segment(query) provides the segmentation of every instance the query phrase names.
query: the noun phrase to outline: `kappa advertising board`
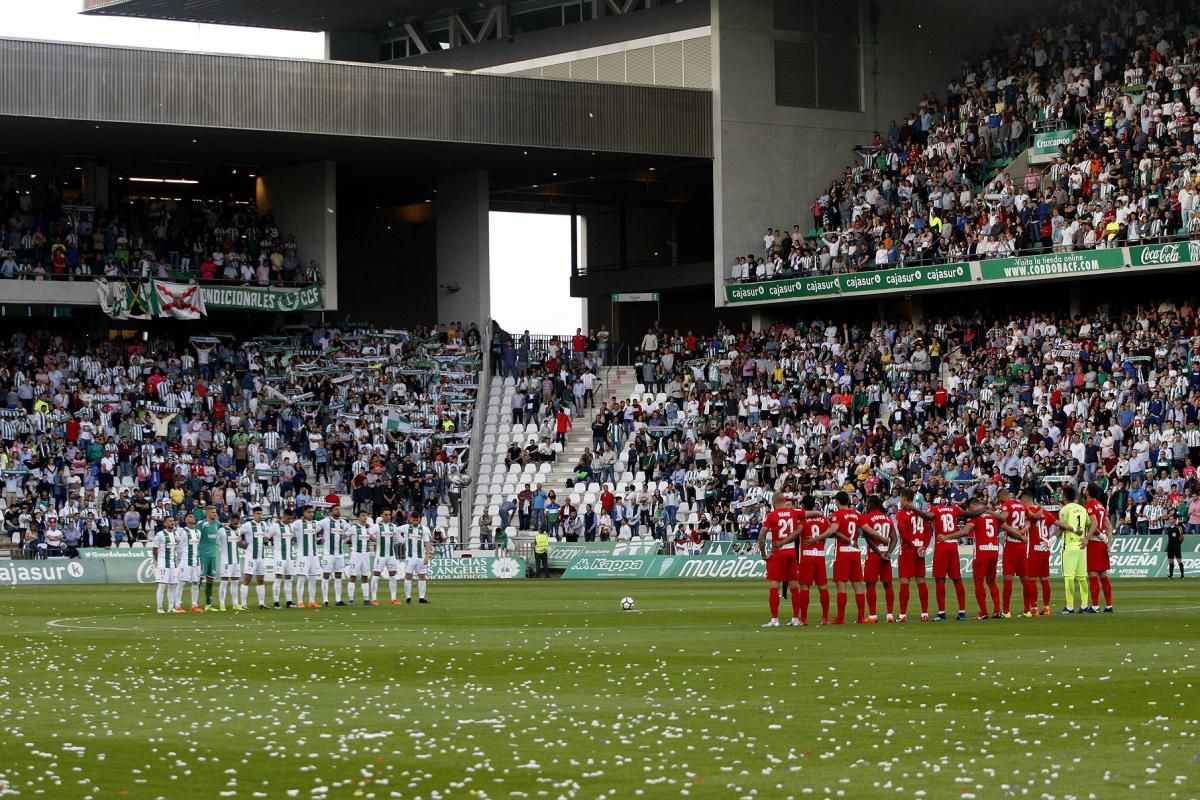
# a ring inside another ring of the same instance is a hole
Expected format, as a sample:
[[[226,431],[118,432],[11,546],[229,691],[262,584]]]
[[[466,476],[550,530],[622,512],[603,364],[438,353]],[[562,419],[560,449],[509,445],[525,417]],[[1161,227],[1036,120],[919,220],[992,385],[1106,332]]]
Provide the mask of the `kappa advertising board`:
[[[668,578],[721,579],[765,578],[765,562],[755,554],[725,555],[666,556],[658,555],[583,555],[576,558],[562,576],[568,579]],[[1115,539],[1110,551],[1111,571],[1112,578],[1150,578],[1167,577],[1168,571],[1164,538],[1160,536],[1126,536]],[[1182,548],[1185,571],[1200,573],[1200,535],[1185,536]],[[959,545],[961,571],[964,577],[971,577],[974,554],[972,545]],[[1053,543],[1050,566],[1052,575],[1061,575],[1061,543],[1056,539]],[[827,570],[831,572],[834,558],[832,543],[827,543],[826,552]],[[927,555],[927,564],[932,565],[932,552]],[[860,546],[860,553],[865,556],[866,548]]]
[[[584,555],[623,555],[645,556],[657,553],[658,547],[657,541],[645,542],[584,541],[580,542],[551,542],[547,565],[552,569],[565,569],[578,557]]]

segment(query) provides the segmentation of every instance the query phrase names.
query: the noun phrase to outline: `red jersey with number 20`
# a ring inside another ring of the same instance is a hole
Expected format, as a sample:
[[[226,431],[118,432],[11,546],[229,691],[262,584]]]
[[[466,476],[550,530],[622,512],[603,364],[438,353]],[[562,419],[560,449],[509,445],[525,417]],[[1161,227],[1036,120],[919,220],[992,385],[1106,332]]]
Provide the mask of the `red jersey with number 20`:
[[[883,512],[876,511],[863,516],[862,521],[873,528],[878,535],[890,541],[895,532],[896,526],[890,516]],[[889,544],[880,544],[872,540],[869,546],[871,551],[886,559],[889,551]]]

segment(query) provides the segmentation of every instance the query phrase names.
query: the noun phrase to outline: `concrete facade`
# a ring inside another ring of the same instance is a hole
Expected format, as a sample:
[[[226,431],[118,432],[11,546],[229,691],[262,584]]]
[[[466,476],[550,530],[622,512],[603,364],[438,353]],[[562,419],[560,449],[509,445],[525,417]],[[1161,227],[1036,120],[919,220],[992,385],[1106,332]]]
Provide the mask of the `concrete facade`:
[[[1020,11],[1033,6],[1029,0],[982,4],[938,4],[933,14],[929,5],[915,0],[847,0],[859,3],[861,26],[861,109],[858,113],[776,106],[774,80],[775,0],[712,0],[714,183],[714,294],[717,305],[724,305],[722,284],[734,256],[760,251],[764,228],[800,225],[806,232],[811,226],[810,204],[854,159],[853,146],[871,141],[876,131],[885,131],[889,121],[915,109],[923,93],[931,91],[944,100],[946,83],[959,72],[965,58],[975,58],[1002,33],[996,26],[1027,18]]]

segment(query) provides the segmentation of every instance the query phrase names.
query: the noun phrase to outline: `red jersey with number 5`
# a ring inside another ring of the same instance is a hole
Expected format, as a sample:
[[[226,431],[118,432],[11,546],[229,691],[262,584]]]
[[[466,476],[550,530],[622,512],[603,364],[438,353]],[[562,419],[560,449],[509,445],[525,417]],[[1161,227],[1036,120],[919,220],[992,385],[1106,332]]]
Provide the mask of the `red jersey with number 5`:
[[[998,555],[999,549],[999,519],[990,513],[985,513],[973,519],[974,534],[976,553],[984,555]]]

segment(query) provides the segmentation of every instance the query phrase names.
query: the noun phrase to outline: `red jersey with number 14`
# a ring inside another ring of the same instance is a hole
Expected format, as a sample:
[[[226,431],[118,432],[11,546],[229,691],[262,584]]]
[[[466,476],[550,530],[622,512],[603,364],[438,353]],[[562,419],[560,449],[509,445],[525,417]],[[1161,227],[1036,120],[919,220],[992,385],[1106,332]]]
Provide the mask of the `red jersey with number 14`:
[[[897,513],[897,525],[902,549],[911,550],[916,557],[918,551],[929,547],[930,543],[929,532],[925,520],[912,511],[903,509]]]

